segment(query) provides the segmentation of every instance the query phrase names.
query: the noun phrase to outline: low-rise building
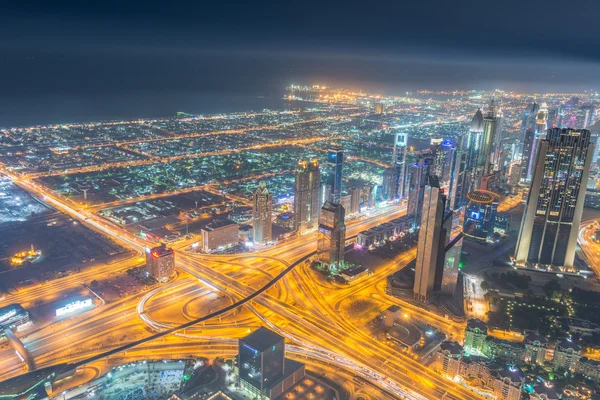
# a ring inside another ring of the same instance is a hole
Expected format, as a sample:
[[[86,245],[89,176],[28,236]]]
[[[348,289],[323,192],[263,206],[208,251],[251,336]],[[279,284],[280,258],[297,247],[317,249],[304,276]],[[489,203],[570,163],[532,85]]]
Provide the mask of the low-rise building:
[[[522,360],[525,354],[525,347],[523,343],[512,342],[488,336],[485,340],[483,347],[483,354],[492,359],[502,359],[509,363],[516,363]]]
[[[524,360],[525,362],[539,365],[543,365],[546,359],[548,341],[545,337],[541,335],[536,331],[528,331],[525,333],[524,342],[526,351]]]
[[[0,338],[4,337],[4,330],[9,329],[13,329],[26,324],[30,321],[29,313],[19,304],[11,304],[0,308]]]
[[[561,319],[562,326],[564,330],[572,334],[576,334],[582,336],[591,336],[595,334],[600,333],[600,326],[587,320],[576,317],[565,317]]]
[[[232,245],[237,244],[239,239],[239,233],[238,224],[235,223],[229,220],[215,220],[201,229],[202,241],[201,249],[205,252],[209,252]]]
[[[491,397],[503,400],[519,400],[521,397],[521,393],[525,377],[521,370],[516,367],[498,363],[478,356],[465,356],[462,346],[455,342],[444,341],[440,346],[435,356],[433,368],[450,379],[461,379],[465,382],[476,387],[480,393],[486,393]]]
[[[149,274],[155,279],[160,282],[164,282],[175,276],[175,254],[172,248],[168,248],[164,243],[159,246],[146,251],[146,267]]]
[[[600,382],[600,362],[598,361],[589,359],[585,357],[581,357],[579,361],[577,367],[577,371],[595,382]]]
[[[487,335],[488,328],[486,323],[479,319],[468,319],[465,334],[465,340],[464,344],[465,348],[469,349],[473,349],[481,352],[483,348]]]
[[[581,355],[581,346],[569,339],[562,341],[557,344],[554,353],[553,364],[555,368],[560,368],[571,371],[575,371],[578,365]]]

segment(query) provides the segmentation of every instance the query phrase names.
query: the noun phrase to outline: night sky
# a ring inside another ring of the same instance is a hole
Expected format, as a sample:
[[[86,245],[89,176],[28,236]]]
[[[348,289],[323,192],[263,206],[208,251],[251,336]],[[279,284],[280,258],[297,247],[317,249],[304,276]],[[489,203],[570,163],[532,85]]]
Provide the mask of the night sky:
[[[73,116],[84,118],[88,108],[96,109],[89,116],[112,116],[115,111],[110,107],[129,108],[134,111],[160,112],[161,102],[173,107],[189,107],[189,97],[218,95],[245,96],[253,95],[278,96],[289,83],[320,83],[370,89],[392,94],[421,88],[436,89],[503,89],[530,91],[574,91],[600,88],[600,0],[554,1],[550,0],[458,1],[433,0],[407,1],[325,2],[297,1],[218,1],[206,2],[128,1],[116,2],[16,1],[3,6],[0,24],[0,126],[37,122],[35,115],[52,120],[69,117],[73,101],[82,108]]]

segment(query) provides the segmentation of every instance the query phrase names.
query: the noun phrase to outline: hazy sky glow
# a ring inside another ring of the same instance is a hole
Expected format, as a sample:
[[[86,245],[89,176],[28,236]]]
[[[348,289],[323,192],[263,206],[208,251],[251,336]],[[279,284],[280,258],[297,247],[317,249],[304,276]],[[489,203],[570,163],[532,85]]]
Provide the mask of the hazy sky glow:
[[[222,93],[269,95],[279,93],[289,83],[321,83],[365,88],[392,94],[421,88],[436,89],[505,89],[531,92],[576,91],[600,88],[600,35],[597,30],[600,2],[595,0],[576,0],[569,3],[547,0],[506,0],[499,2],[430,0],[426,1],[380,1],[373,2],[355,1],[333,2],[256,2],[242,1],[216,2],[75,2],[63,1],[13,2],[5,7],[0,18],[0,106],[9,106],[17,112],[43,105],[46,98],[57,96],[120,96],[140,93],[165,95]]]

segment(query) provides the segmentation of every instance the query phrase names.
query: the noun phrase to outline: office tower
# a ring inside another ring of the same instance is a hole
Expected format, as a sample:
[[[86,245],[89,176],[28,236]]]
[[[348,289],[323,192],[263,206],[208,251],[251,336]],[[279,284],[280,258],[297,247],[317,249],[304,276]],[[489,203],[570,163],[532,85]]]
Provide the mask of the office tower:
[[[510,172],[509,180],[508,183],[513,186],[517,186],[521,180],[523,168],[519,165],[512,165]]]
[[[594,124],[595,120],[596,109],[594,105],[589,104],[581,106],[577,112],[576,119],[576,127],[579,129],[587,129]]]
[[[269,192],[264,181],[259,181],[259,188],[254,192],[253,207],[253,227],[254,243],[266,243],[272,241],[272,196]]]
[[[528,198],[521,225],[514,257],[517,265],[522,266],[553,265],[565,270],[573,270],[576,245],[590,167],[595,146],[590,142],[591,136],[589,130],[548,129],[545,139],[540,141]]]
[[[454,154],[452,168],[452,172],[450,181],[449,196],[449,209],[453,211],[455,210],[459,210],[463,205],[469,184],[467,167],[468,163],[468,153],[464,150],[457,150]]]
[[[519,154],[521,157],[523,156],[524,146],[527,130],[535,131],[536,121],[536,117],[539,109],[539,105],[535,102],[531,102],[526,108],[523,115],[520,132],[520,140]]]
[[[374,186],[369,184],[365,184],[362,189],[362,197],[363,205],[369,210],[375,207],[375,202],[376,190],[377,186]]]
[[[355,215],[359,213],[360,211],[360,202],[361,198],[360,193],[360,188],[354,187],[352,187],[350,192],[351,198],[351,204],[350,213],[351,215]]]
[[[484,128],[484,120],[482,112],[480,108],[479,108],[474,115],[470,125],[468,139],[463,150],[469,150],[471,159],[476,160],[476,155],[479,149],[481,136],[483,132]]]
[[[494,228],[497,209],[499,200],[498,195],[492,192],[484,190],[478,190],[467,194],[468,203],[465,207],[464,213],[465,217],[463,232],[467,238],[484,243],[493,239]]]
[[[522,171],[521,181],[525,182],[529,182],[533,171],[533,167],[535,162],[533,158],[535,150],[534,149],[534,145],[536,140],[536,134],[534,129],[528,129],[525,135],[524,140],[521,159]]]
[[[383,104],[381,103],[375,103],[375,114],[379,115],[383,114],[384,110]]]
[[[408,148],[407,143],[408,138],[407,134],[401,134],[396,131],[394,138],[394,145],[392,163],[392,168],[395,168],[395,198],[404,199],[406,196],[405,190],[406,186],[406,160]]]
[[[301,234],[317,229],[320,207],[321,209],[321,202],[320,197],[321,185],[319,165],[317,159],[313,159],[309,161],[300,160],[296,169],[295,175],[294,196],[294,229]]]
[[[589,129],[591,133],[591,141],[594,145],[594,152],[592,162],[594,163],[598,162],[598,160],[600,153],[600,147],[598,141],[600,137],[600,120],[599,120],[590,127]]]
[[[427,153],[418,156],[417,162],[411,167],[408,198],[407,215],[411,221],[413,229],[417,229],[421,220],[421,213],[423,202],[424,190],[430,174],[430,169],[433,159],[431,154]]]
[[[448,187],[450,182],[451,170],[454,153],[456,151],[456,147],[450,140],[444,140],[436,149],[434,155],[433,169],[432,173],[439,177],[441,187]]]
[[[564,128],[564,108],[563,104],[559,104],[557,108],[556,125],[557,128]]]
[[[345,210],[341,205],[327,201],[321,210],[319,222],[318,240],[317,247],[317,260],[322,264],[330,268],[337,268],[344,259],[345,237],[346,230],[344,221],[345,219]]]
[[[396,168],[387,168],[383,171],[382,190],[382,201],[387,201],[391,202],[395,200],[396,196]]]
[[[285,342],[283,337],[263,327],[238,340],[238,354],[237,361],[240,387],[257,399],[273,399],[279,396],[303,378],[305,374],[305,365],[285,357]]]
[[[161,244],[160,246],[146,250],[146,267],[149,274],[155,279],[160,282],[164,282],[173,277],[175,273],[175,257],[174,252],[171,248],[167,248],[165,244]]]
[[[445,204],[445,200],[443,192],[440,188],[438,179],[434,176],[430,176],[424,190],[423,208],[418,238],[417,251],[415,270],[415,278],[413,290],[415,299],[422,302],[427,302],[431,301],[434,290],[437,267],[440,248],[440,242],[442,239],[442,227]]]
[[[497,132],[496,107],[494,100],[492,99],[489,105],[487,114],[484,120],[484,126],[477,158],[477,168],[480,176],[488,175],[493,171],[492,158],[493,146],[495,142],[495,136]]]
[[[495,130],[492,148],[493,148],[492,161],[493,165],[492,170],[495,171],[501,171],[503,165],[501,161],[503,152],[502,145],[502,135],[504,116],[503,111],[499,108],[496,113]]]
[[[331,192],[328,200],[335,204],[339,204],[341,195],[342,183],[343,150],[340,148],[336,148],[328,150],[327,164],[333,169],[330,173],[328,183],[331,187]]]
[[[237,223],[229,220],[221,220],[217,219],[208,224],[201,229],[202,242],[201,249],[205,252],[211,252],[218,249],[238,244],[239,240],[239,227]]]
[[[556,109],[549,109],[548,112],[547,124],[548,128],[552,128],[557,127],[558,110]]]

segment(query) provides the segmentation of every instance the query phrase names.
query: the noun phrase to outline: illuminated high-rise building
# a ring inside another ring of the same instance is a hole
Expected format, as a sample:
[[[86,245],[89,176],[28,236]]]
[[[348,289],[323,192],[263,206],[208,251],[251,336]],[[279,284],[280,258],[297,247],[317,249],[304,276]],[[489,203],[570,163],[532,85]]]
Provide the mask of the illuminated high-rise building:
[[[595,119],[596,109],[594,105],[588,104],[580,107],[577,112],[576,119],[576,127],[579,129],[587,129],[591,127],[595,123]]]
[[[343,151],[341,148],[335,148],[328,150],[327,162],[332,169],[330,172],[328,179],[328,183],[331,187],[331,192],[328,200],[335,204],[339,204],[341,196],[342,184]]]
[[[468,152],[464,150],[458,150],[454,152],[453,158],[452,169],[449,192],[449,209],[453,211],[461,208],[462,207],[469,189],[469,173],[467,169],[468,163]]]
[[[381,194],[382,196],[382,200],[391,202],[395,200],[396,196],[396,168],[387,168],[383,171],[382,190]]]
[[[272,399],[277,398],[284,392],[302,379],[305,375],[305,368],[303,364],[285,357],[285,342],[283,337],[263,327],[261,327],[238,341],[238,354],[237,358],[239,386],[254,399]]]
[[[590,167],[595,146],[591,143],[591,133],[587,130],[578,130],[554,128],[547,131],[545,139],[540,141],[528,198],[521,225],[514,258],[517,265],[550,265],[573,271],[576,245]]]
[[[160,282],[164,282],[171,278],[175,275],[175,256],[174,252],[171,248],[167,248],[165,244],[161,244],[160,246],[150,249],[146,252],[146,267],[149,274],[155,279]]]
[[[319,166],[317,158],[309,161],[300,160],[296,169],[295,175],[294,196],[294,229],[301,234],[311,231],[317,228],[321,203],[320,195],[321,189],[321,183]]]
[[[523,116],[520,131],[520,142],[519,153],[522,158],[524,154],[524,146],[526,135],[528,130],[535,131],[536,121],[536,117],[539,110],[539,105],[535,102],[531,102],[526,108],[523,114]]]
[[[384,107],[382,103],[375,103],[375,114],[379,115],[383,114],[384,110]]]
[[[442,190],[439,186],[439,182],[436,176],[430,176],[427,184],[424,188],[424,193],[423,208],[418,238],[416,262],[415,267],[415,278],[413,290],[415,299],[421,302],[431,302],[436,283],[436,275],[438,275],[440,256],[443,256],[443,239],[442,228],[445,205],[445,197]]]
[[[435,150],[432,173],[439,177],[441,187],[448,187],[450,183],[451,172],[454,153],[456,151],[456,147],[452,141],[448,140],[444,140]]]
[[[406,134],[396,132],[394,138],[394,146],[392,160],[392,166],[395,170],[394,174],[395,178],[395,198],[400,199],[404,199],[406,196],[405,189],[406,191],[406,160],[408,148],[408,135]]]
[[[253,203],[253,237],[255,243],[266,243],[272,241],[272,196],[269,192],[264,181],[260,181],[258,189],[254,192]]]
[[[521,159],[522,171],[521,181],[526,182],[530,181],[533,170],[532,164],[534,164],[534,145],[536,141],[536,134],[534,129],[528,129],[525,133]]]
[[[407,212],[407,216],[411,219],[413,228],[416,229],[419,225],[421,221],[421,214],[423,203],[424,190],[430,174],[431,165],[433,161],[433,157],[429,152],[418,156],[417,162],[411,167],[410,175],[408,199]]]
[[[497,133],[497,119],[496,121],[497,113],[496,106],[494,100],[492,99],[489,105],[487,114],[484,119],[484,125],[477,157],[477,163],[478,171],[480,176],[489,175],[493,170],[492,156],[495,140],[495,136]]]
[[[503,166],[502,163],[503,158],[502,137],[504,116],[503,111],[499,108],[496,113],[495,127],[495,131],[493,139],[493,143],[492,148],[493,148],[492,161],[493,166],[492,167],[492,171],[501,171]]]
[[[317,249],[317,260],[322,264],[330,268],[338,267],[344,259],[345,239],[346,230],[345,223],[345,210],[341,204],[337,204],[327,201],[321,209],[319,221]]]

